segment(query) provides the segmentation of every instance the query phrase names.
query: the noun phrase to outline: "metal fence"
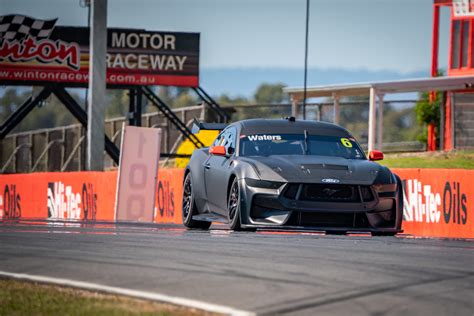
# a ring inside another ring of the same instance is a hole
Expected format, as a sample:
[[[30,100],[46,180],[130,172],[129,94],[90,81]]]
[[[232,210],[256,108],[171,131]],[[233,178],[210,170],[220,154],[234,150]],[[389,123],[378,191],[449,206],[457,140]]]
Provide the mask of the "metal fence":
[[[426,144],[418,140],[419,136],[422,132],[424,128],[418,126],[414,109],[417,100],[396,100],[384,102],[383,135],[383,142],[381,150],[388,152],[415,151],[426,151]],[[340,102],[340,119],[339,124],[348,129],[360,142],[364,150],[367,150],[368,134],[368,125],[369,105],[367,101]],[[233,121],[244,119],[259,117],[272,118],[279,118],[291,116],[291,104],[268,104],[264,105],[236,105],[232,106],[233,111],[232,118]],[[319,121],[334,122],[334,111],[332,102],[323,102],[319,103],[309,103],[306,107],[306,119]]]
[[[85,169],[86,153],[86,131],[80,124],[62,127],[12,134],[0,141],[0,173],[23,173],[43,171],[79,171]],[[425,144],[418,141],[417,137],[423,129],[416,124],[414,106],[416,101],[387,101],[384,106],[383,139],[383,150],[387,152],[414,151],[422,151],[426,150]],[[340,124],[350,130],[362,145],[363,149],[367,150],[368,110],[368,102],[340,102]],[[291,104],[266,104],[262,105],[239,105],[223,106],[232,114],[231,121],[253,118],[279,118],[291,116]],[[160,127],[163,131],[161,152],[171,153],[175,152],[183,138],[177,129],[173,126],[159,113],[143,114],[142,125],[146,127]],[[209,120],[212,114],[204,105],[174,109],[178,117],[190,127],[194,118]],[[332,103],[312,103],[307,106],[307,119],[333,122],[334,116]],[[120,146],[122,124],[128,121],[124,116],[116,119],[106,120],[106,133],[116,145]],[[116,165],[109,156],[104,154],[106,168],[112,168]]]
[[[453,114],[452,118],[453,120],[451,124],[453,125],[452,135],[454,142],[454,147],[457,149],[474,149],[474,95],[469,93],[454,93],[453,96],[452,108]]]
[[[12,134],[0,141],[0,173],[23,173],[43,171],[78,171],[85,170],[86,154],[86,131],[81,124]],[[161,151],[168,153],[175,149],[182,138],[181,134],[159,113],[151,113],[142,115],[142,126],[147,127],[156,127],[162,128],[162,134]],[[205,106],[194,106],[174,110],[175,114],[190,127],[194,118],[205,119],[207,112]],[[122,123],[127,122],[127,118],[121,117],[115,119],[107,120],[105,125],[106,133],[119,148],[121,140]],[[108,155],[104,153],[105,164],[106,168],[116,167],[113,161]]]

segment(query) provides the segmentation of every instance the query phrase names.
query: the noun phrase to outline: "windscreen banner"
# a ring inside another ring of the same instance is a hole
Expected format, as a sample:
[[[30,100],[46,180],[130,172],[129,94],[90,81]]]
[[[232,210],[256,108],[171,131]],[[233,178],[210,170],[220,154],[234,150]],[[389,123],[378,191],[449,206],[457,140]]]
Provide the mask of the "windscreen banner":
[[[37,85],[55,82],[73,86],[87,86],[89,74],[89,27],[57,26],[57,20],[42,20],[20,15],[0,15],[0,84],[24,84]],[[108,28],[106,61],[107,69],[107,84],[131,86],[136,85],[165,85],[195,87],[199,86],[199,33],[164,32],[136,29]]]

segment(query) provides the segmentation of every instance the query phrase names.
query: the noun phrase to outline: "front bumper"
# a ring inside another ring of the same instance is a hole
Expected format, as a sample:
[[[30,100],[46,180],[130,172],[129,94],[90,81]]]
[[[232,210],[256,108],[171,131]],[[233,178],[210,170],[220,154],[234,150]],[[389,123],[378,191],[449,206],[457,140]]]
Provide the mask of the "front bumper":
[[[401,204],[396,187],[394,192],[377,192],[374,186],[319,184],[294,184],[286,183],[275,189],[250,186],[245,179],[241,179],[241,199],[242,223],[243,227],[272,228],[309,229],[328,231],[400,232],[402,215]]]

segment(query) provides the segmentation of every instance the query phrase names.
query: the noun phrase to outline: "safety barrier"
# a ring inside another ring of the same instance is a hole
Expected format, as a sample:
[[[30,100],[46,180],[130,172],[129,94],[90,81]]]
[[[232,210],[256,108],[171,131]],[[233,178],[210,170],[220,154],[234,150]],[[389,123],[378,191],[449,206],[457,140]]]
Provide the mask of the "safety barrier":
[[[114,205],[115,206],[117,172],[112,170],[107,172],[79,172],[57,173],[40,173],[0,175],[0,219],[35,219],[91,221],[115,221]],[[155,194],[155,223],[181,223],[181,205],[183,169],[159,169],[157,188]]]
[[[117,171],[103,172],[38,173],[24,174],[0,175],[0,219],[33,219],[95,221],[115,221],[114,209]],[[403,225],[404,233],[416,236],[431,237],[474,238],[474,216],[471,205],[474,195],[474,170],[446,169],[393,169],[402,178],[404,189],[404,218]],[[181,223],[181,205],[183,169],[163,169],[159,169],[155,206],[155,223]]]
[[[452,169],[392,169],[395,173],[399,175],[403,182],[404,192],[404,215],[403,228],[405,233],[420,236],[446,237],[457,238],[474,238],[474,214],[472,205],[474,198],[474,170]]]

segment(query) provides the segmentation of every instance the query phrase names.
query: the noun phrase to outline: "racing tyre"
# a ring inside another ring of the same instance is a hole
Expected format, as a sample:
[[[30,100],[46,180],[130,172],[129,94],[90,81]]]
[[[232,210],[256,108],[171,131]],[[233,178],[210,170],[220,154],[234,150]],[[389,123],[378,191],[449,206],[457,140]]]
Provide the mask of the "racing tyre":
[[[232,183],[229,193],[228,202],[228,221],[231,229],[235,231],[241,231],[240,210],[240,191],[237,178],[235,178]]]
[[[186,176],[183,185],[183,190],[182,213],[182,217],[183,223],[187,228],[198,229],[207,229],[211,226],[212,222],[194,220],[192,217],[198,214],[197,207],[195,203],[193,189],[192,184],[191,173],[189,172]]]

